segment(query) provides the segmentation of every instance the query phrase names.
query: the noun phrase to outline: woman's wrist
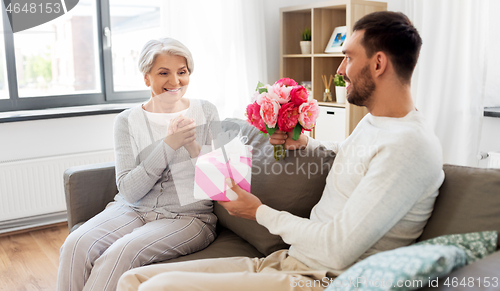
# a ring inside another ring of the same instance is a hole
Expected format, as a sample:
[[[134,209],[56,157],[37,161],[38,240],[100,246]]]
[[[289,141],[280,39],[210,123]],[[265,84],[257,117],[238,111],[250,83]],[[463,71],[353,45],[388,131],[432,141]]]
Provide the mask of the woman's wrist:
[[[197,158],[201,150],[201,147],[195,139],[194,141],[188,144],[184,145],[184,146],[188,152],[191,158]]]
[[[176,141],[171,135],[168,135],[164,140],[165,143],[169,146],[175,151],[181,147],[183,145],[181,145],[177,142]]]

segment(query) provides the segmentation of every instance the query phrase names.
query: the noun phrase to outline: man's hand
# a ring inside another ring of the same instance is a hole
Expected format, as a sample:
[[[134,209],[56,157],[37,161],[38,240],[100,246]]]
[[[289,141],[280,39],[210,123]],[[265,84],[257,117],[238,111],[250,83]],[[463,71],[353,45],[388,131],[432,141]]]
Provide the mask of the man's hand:
[[[300,135],[298,140],[296,141],[292,139],[292,132],[288,133],[284,131],[278,130],[276,130],[270,137],[270,138],[269,142],[274,145],[279,145],[283,144],[285,145],[285,149],[290,150],[304,149],[307,146],[308,138],[306,135],[302,134]]]
[[[237,200],[227,202],[219,201],[217,202],[226,209],[230,215],[244,218],[252,220],[256,220],[256,213],[257,209],[262,203],[259,198],[252,194],[242,189],[237,185],[236,185],[232,179],[228,178],[227,177],[226,182],[229,185],[234,185],[226,191],[234,191],[238,196]]]

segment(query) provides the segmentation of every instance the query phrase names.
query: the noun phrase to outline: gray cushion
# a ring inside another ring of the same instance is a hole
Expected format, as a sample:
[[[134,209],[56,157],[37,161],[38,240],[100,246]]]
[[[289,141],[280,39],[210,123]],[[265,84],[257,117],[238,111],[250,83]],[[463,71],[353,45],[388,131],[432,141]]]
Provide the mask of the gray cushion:
[[[312,208],[319,200],[323,192],[327,175],[335,157],[334,153],[321,147],[309,153],[304,150],[289,151],[285,160],[275,161],[273,157],[273,146],[269,143],[268,138],[263,135],[255,128],[243,120],[237,119],[225,119],[241,126],[241,135],[249,137],[247,144],[253,145],[251,192],[261,199],[263,203],[275,209],[286,211],[301,217],[309,217]],[[216,203],[214,210],[219,219],[221,225],[231,230],[254,246],[260,252],[267,255],[277,250],[289,247],[279,236],[270,234],[268,230],[254,221],[239,218],[229,215],[225,209]],[[222,123],[223,131],[231,125]]]
[[[445,176],[445,180],[439,191],[439,195],[436,200],[433,213],[424,229],[419,241],[443,235],[484,231],[493,230],[500,231],[500,169],[485,169],[448,165],[444,165]]]
[[[229,230],[224,228],[219,228],[219,232],[215,241],[206,248],[198,252],[166,261],[165,263],[177,262],[193,260],[213,258],[234,257],[240,256],[251,257],[263,257],[263,254],[259,252],[250,244]]]

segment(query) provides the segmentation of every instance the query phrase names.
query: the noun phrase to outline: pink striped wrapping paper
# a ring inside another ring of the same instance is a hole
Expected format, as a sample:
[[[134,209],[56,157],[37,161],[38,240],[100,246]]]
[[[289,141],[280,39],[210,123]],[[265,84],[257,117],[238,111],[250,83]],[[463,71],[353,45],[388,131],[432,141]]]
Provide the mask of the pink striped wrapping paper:
[[[242,145],[235,148],[225,146],[227,155],[229,162],[225,162],[223,154],[220,148],[198,157],[195,168],[194,197],[198,199],[206,199],[218,201],[232,201],[237,199],[237,196],[226,183],[225,179],[230,176],[228,169],[229,165],[232,175],[232,179],[243,189],[250,192],[251,188],[252,152],[252,146]]]

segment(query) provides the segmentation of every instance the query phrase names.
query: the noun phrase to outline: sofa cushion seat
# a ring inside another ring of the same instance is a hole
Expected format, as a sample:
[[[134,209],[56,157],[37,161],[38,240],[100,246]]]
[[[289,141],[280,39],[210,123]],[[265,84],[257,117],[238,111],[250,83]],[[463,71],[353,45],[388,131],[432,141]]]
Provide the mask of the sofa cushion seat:
[[[243,257],[263,257],[264,255],[257,250],[257,249],[237,235],[228,229],[218,226],[218,235],[215,241],[206,248],[200,251],[163,262],[166,263],[178,262],[202,259],[245,256]]]

